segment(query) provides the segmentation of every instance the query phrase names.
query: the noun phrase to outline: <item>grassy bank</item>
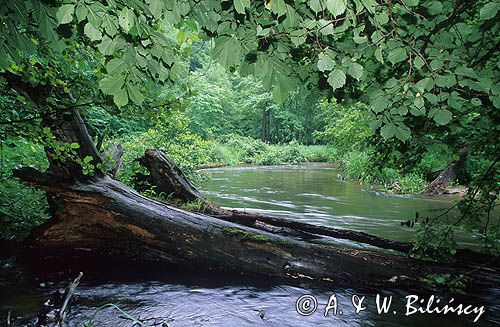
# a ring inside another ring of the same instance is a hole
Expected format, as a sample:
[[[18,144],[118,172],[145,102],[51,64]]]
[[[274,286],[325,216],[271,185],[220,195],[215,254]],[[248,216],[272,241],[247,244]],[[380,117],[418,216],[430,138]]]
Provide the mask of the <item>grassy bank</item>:
[[[436,164],[443,163],[424,163],[430,167],[420,167],[415,171],[405,173],[395,168],[387,168],[379,169],[375,166],[373,157],[369,151],[358,151],[342,152],[332,146],[322,145],[305,146],[294,142],[278,145],[271,145],[251,138],[233,135],[214,143],[211,152],[205,157],[211,161],[203,163],[201,167],[211,167],[228,166],[240,164],[269,165],[296,164],[306,162],[327,162],[337,165],[341,170],[342,178],[359,181],[367,184],[371,184],[388,191],[396,193],[419,194],[423,192],[427,184],[424,174],[430,170],[434,169]]]
[[[309,146],[301,145],[295,142],[291,142],[287,144],[273,145],[275,144],[267,144],[261,141],[251,138],[234,135],[230,135],[214,143],[212,150],[209,155],[212,162],[224,165],[248,164],[263,165],[297,164],[303,162],[331,162],[330,148],[326,146],[316,145]]]

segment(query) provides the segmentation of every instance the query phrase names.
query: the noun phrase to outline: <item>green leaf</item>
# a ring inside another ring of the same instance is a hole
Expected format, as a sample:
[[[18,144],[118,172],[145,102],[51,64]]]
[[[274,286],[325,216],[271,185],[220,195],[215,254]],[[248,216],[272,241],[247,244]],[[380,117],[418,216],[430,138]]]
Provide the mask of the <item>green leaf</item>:
[[[422,109],[414,108],[413,107],[410,109],[410,113],[414,116],[421,116],[425,115],[425,107],[420,108]]]
[[[336,17],[340,16],[345,12],[346,8],[346,0],[327,0],[326,2],[326,6],[327,8],[334,17]]]
[[[144,96],[143,95],[140,91],[138,86],[131,83],[128,83],[127,85],[128,95],[129,97],[135,104],[140,105],[142,104],[144,100]]]
[[[84,34],[92,41],[97,41],[102,39],[102,34],[100,30],[95,28],[90,22],[86,24],[84,28]]]
[[[378,4],[375,0],[361,0],[361,2],[366,9],[372,14],[375,12],[375,8],[379,5]]]
[[[478,107],[476,106],[481,106],[482,104],[481,100],[478,98],[472,98],[470,101],[472,105]]]
[[[389,21],[389,17],[387,13],[385,12],[380,12],[375,15],[375,19],[378,24],[380,25],[384,25],[388,23]]]
[[[327,80],[331,87],[335,90],[344,86],[346,81],[346,76],[343,70],[337,68],[332,71],[329,75],[328,80]]]
[[[130,9],[126,7],[121,10],[119,17],[119,25],[123,30],[126,34],[127,33],[134,27],[135,23],[135,19],[136,17],[133,11],[133,10]]]
[[[103,27],[107,34],[111,37],[115,36],[116,35],[118,31],[116,22],[116,18],[110,15],[105,15],[103,18]]]
[[[224,36],[216,39],[214,48],[212,51],[212,56],[218,59],[221,64],[226,67],[232,66],[238,64],[240,60],[241,45],[239,41],[236,37],[230,37]]]
[[[77,21],[80,22],[87,18],[88,13],[88,9],[85,5],[81,4],[79,5],[78,5],[76,9],[76,13]]]
[[[322,19],[321,18],[318,22],[318,27],[321,34],[325,35],[329,35],[333,34],[334,30],[334,27],[331,21]]]
[[[403,1],[405,5],[410,7],[417,6],[419,2],[419,0],[403,0]]]
[[[309,0],[308,3],[309,6],[316,14],[322,11],[322,7],[321,0]]]
[[[391,138],[395,135],[396,131],[396,127],[394,124],[390,123],[391,124],[385,124],[385,125],[381,127],[380,132],[381,136],[386,140],[390,139]]]
[[[251,3],[250,0],[234,0],[234,6],[237,12],[241,14],[244,14],[246,8],[250,7]]]
[[[406,59],[407,59],[407,53],[405,49],[403,48],[395,48],[388,53],[388,57],[387,58],[393,65]]]
[[[443,110],[437,110],[433,117],[435,121],[438,125],[444,125],[448,124],[451,120],[452,118],[452,114],[449,110],[445,109],[441,109]]]
[[[162,0],[147,0],[148,5],[149,3],[149,8],[153,16],[157,19],[158,19],[161,17],[164,7],[164,1]]]
[[[474,70],[474,69],[466,67],[467,66],[458,66],[455,70],[455,74],[464,76],[475,79],[480,79]]]
[[[126,70],[128,66],[126,62],[121,58],[114,58],[109,61],[106,65],[106,69],[109,75],[115,75],[115,76],[119,75],[124,71]]]
[[[447,102],[450,107],[458,110],[462,109],[463,104],[464,102],[463,98],[461,98],[458,92],[454,91],[453,91],[448,99],[448,102]]]
[[[353,39],[356,44],[361,44],[366,42],[367,41],[367,37],[365,36],[354,36]]]
[[[292,78],[289,76],[282,74],[277,74],[277,81],[276,86],[273,93],[273,98],[277,103],[281,103],[285,101],[290,91],[292,91],[296,89],[297,85],[296,80]]]
[[[418,91],[419,92],[423,94],[426,90],[430,90],[432,88],[433,84],[432,80],[429,78],[424,78],[417,82],[414,86]]]
[[[439,69],[443,67],[443,61],[441,60],[432,60],[429,65],[433,71],[439,70]]]
[[[382,50],[379,48],[378,47],[375,51],[375,57],[379,62],[383,64],[384,62],[384,60],[382,54]]]
[[[301,18],[293,7],[289,5],[286,5],[286,18],[283,22],[283,25],[287,31],[293,30],[294,29],[300,27],[301,19]]]
[[[419,56],[416,56],[416,57],[413,62],[414,65],[416,69],[418,69],[422,68],[422,67],[425,63],[423,59]]]
[[[73,16],[75,7],[75,5],[69,4],[65,4],[67,5],[62,5],[58,10],[56,14],[56,16],[59,25],[63,24],[67,24],[71,22],[73,20]]]
[[[371,106],[372,110],[376,113],[379,113],[383,111],[390,105],[390,101],[388,100],[386,96],[380,96],[371,101]]]
[[[419,97],[416,97],[414,101],[414,105],[417,109],[422,110],[420,109],[424,108],[425,102],[424,103],[424,98],[421,96],[417,96]]]
[[[455,85],[456,85],[457,81],[455,77],[455,75],[447,75],[445,76],[437,76],[436,79],[436,85],[440,87],[451,87]]]
[[[408,127],[404,126],[397,126],[395,130],[395,137],[403,142],[407,141],[410,137],[410,130]]]
[[[104,38],[103,36],[101,43],[97,46],[99,50],[102,54],[106,56],[109,55],[113,55],[116,49],[117,42],[116,42],[112,39],[106,36]]]
[[[183,43],[187,41],[188,37],[188,34],[186,30],[182,29],[180,29],[177,34],[176,39],[178,43],[182,45]]]
[[[270,8],[269,9],[274,13],[278,15],[278,17],[281,16],[285,15],[287,11],[287,7],[285,1],[283,0],[272,0],[268,3],[270,4]]]
[[[443,10],[443,6],[441,2],[439,1],[433,1],[427,6],[427,10],[430,15],[434,15],[441,14]]]
[[[120,91],[124,85],[126,76],[122,74],[121,75],[115,76],[112,75],[105,78],[100,81],[99,86],[102,92],[109,95],[113,95]]]
[[[301,45],[306,42],[307,38],[307,35],[304,30],[295,30],[290,33],[290,38],[293,44],[297,47]]]
[[[493,18],[497,15],[498,11],[498,3],[496,2],[489,2],[480,9],[480,20],[488,20]]]
[[[361,78],[363,74],[364,69],[362,68],[364,67],[357,63],[351,63],[348,67],[348,74],[354,78],[359,81]]]
[[[329,56],[326,52],[323,52],[318,55],[319,59],[317,65],[318,69],[321,71],[329,71],[333,69],[336,65],[336,63],[334,59]]]
[[[128,98],[127,93],[125,89],[121,89],[117,91],[113,96],[114,103],[119,107],[121,107],[127,105],[128,101]]]

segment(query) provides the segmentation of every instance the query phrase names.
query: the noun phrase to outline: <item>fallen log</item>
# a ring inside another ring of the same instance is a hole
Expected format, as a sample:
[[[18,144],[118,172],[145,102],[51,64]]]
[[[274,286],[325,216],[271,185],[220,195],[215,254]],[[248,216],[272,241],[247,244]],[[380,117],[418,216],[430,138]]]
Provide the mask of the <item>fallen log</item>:
[[[60,262],[61,258],[119,260],[131,263],[154,265],[158,267],[180,267],[187,269],[256,275],[284,278],[305,279],[325,282],[373,285],[385,285],[423,288],[422,277],[440,273],[465,273],[471,266],[444,266],[438,263],[426,262],[398,255],[351,249],[307,242],[299,238],[295,238],[202,214],[184,211],[147,197],[107,176],[100,176],[84,182],[65,183],[31,168],[16,170],[15,175],[31,185],[44,189],[59,209],[54,211],[53,219],[34,233],[25,247],[28,260],[56,261]],[[482,282],[492,284],[491,272],[477,271],[476,275],[481,276]]]
[[[191,184],[175,180],[179,170],[173,161],[159,150],[147,150],[140,161],[155,178],[151,180],[153,186],[161,185],[161,189],[169,189],[176,193],[182,185],[187,185],[188,189],[180,191],[191,193],[190,201],[199,201],[203,213],[231,222],[262,230],[289,236],[297,236],[307,241],[317,239],[325,236],[332,238],[346,240],[369,245],[380,249],[391,250],[409,254],[415,245],[410,242],[397,241],[357,231],[311,224],[289,219],[285,219],[261,215],[257,213],[223,208],[203,198],[198,190]],[[487,262],[490,267],[500,268],[500,260],[496,257],[466,249],[458,249],[455,256],[458,262],[472,266],[480,265]],[[182,173],[181,178],[188,180]],[[183,198],[185,203],[187,198]]]
[[[487,270],[466,264],[452,265],[422,261],[402,255],[354,249],[308,241],[307,236],[327,235],[362,240],[368,244],[389,248],[398,247],[397,243],[355,232],[324,228],[312,225],[307,226],[270,217],[254,216],[255,220],[241,213],[227,213],[218,207],[207,205],[209,214],[189,212],[147,197],[96,169],[93,176],[85,175],[73,157],[56,157],[48,150],[49,168],[45,174],[32,168],[22,168],[13,172],[14,176],[31,185],[45,190],[53,218],[36,229],[24,244],[24,257],[27,262],[59,263],[64,262],[81,263],[98,260],[112,262],[120,261],[130,265],[152,265],[156,268],[175,268],[289,278],[331,282],[337,284],[341,282],[373,285],[410,286],[423,289],[422,279],[430,275],[443,273],[466,274],[472,271],[479,281],[489,285],[498,283],[498,275]],[[152,157],[166,162],[142,161],[150,171],[149,182],[166,195],[172,194],[179,201],[204,200],[168,156],[151,150]],[[76,109],[67,114],[44,122],[50,127],[58,140],[79,143],[78,157],[92,156],[96,165],[103,160],[92,142]],[[399,244],[399,251],[407,249],[407,245]]]
[[[444,270],[440,265],[423,262],[400,256],[315,244],[237,224],[206,215],[184,211],[146,197],[108,176],[103,176],[86,183],[59,184],[41,173],[29,168],[16,171],[17,176],[34,186],[43,188],[50,196],[57,197],[60,208],[53,219],[34,234],[26,245],[26,250],[34,257],[46,261],[60,261],[60,257],[84,257],[88,255],[118,258],[133,263],[153,263],[158,266],[176,265],[191,269],[222,271],[287,278],[301,278],[339,282],[343,281],[377,285],[397,280],[399,284],[419,284],[422,276]]]

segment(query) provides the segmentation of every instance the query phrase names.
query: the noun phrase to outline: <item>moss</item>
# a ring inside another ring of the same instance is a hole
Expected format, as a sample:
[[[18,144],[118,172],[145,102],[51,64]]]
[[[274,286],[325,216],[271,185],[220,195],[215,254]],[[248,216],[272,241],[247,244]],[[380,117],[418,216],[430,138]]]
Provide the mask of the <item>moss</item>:
[[[223,233],[230,236],[235,236],[240,237],[241,242],[242,241],[249,241],[264,242],[268,242],[272,240],[269,237],[262,235],[254,233],[237,228],[223,228]]]
[[[293,247],[293,245],[289,240],[285,239],[279,239],[278,238],[277,243],[287,247]]]
[[[210,212],[210,208],[211,204],[212,203],[207,200],[203,199],[196,199],[196,200],[189,202],[184,203],[179,206],[179,208],[187,211],[194,212],[204,213],[205,212]]]

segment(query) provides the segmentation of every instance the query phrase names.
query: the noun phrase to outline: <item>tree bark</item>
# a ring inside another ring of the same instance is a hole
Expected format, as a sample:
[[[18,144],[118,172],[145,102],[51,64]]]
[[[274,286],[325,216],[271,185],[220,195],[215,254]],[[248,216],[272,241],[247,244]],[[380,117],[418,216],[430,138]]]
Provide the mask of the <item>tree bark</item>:
[[[150,174],[149,176],[139,176],[143,179],[151,186],[155,186],[155,190],[158,194],[162,193],[167,196],[171,196],[176,200],[182,202],[194,201],[201,197],[199,191],[195,188],[169,156],[160,151],[154,150],[147,150],[144,155],[139,161],[143,166],[147,168]]]
[[[432,182],[427,186],[425,193],[431,195],[437,195],[446,193],[448,185],[455,180],[460,170],[463,166],[468,156],[468,152],[467,147],[463,146],[459,153],[459,159],[454,161],[450,162]]]

